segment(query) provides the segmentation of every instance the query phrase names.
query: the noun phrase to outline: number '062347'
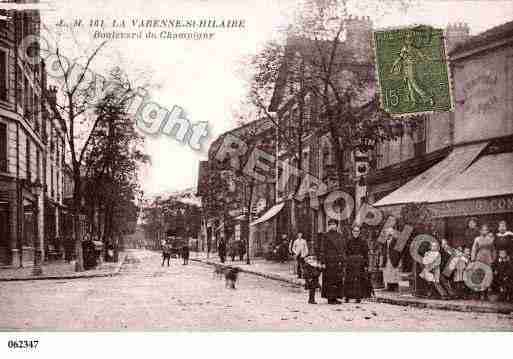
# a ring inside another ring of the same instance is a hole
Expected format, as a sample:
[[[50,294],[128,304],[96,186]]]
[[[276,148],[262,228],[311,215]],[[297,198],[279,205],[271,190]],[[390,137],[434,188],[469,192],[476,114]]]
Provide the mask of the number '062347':
[[[38,345],[39,341],[37,340],[8,340],[8,348],[13,349],[36,349]]]

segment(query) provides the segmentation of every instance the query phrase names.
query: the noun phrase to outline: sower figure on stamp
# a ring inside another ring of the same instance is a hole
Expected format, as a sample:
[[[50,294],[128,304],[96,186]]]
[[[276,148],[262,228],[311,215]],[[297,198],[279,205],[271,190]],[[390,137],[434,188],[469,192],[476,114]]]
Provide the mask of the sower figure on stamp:
[[[319,255],[321,263],[324,267],[322,278],[322,282],[321,293],[322,297],[327,298],[329,304],[340,304],[339,298],[343,298],[344,264],[346,253],[346,242],[341,233],[337,232],[337,221],[331,218],[328,222],[328,232],[323,235],[319,247],[320,255]]]
[[[408,33],[406,36],[404,45],[401,50],[398,58],[394,62],[391,69],[391,73],[401,73],[406,84],[410,101],[414,104],[418,103],[415,97],[416,93],[424,102],[429,102],[432,106],[434,101],[432,97],[427,94],[417,82],[415,66],[419,60],[432,61],[429,57],[425,55],[418,49],[414,45],[414,40],[412,34]]]

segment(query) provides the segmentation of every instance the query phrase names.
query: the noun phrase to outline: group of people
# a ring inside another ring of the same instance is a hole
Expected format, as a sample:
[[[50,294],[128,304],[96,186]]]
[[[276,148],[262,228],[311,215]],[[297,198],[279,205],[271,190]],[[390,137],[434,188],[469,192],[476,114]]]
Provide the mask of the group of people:
[[[419,276],[428,282],[432,288],[431,294],[437,295],[443,298],[451,297],[468,298],[475,297],[477,293],[481,299],[487,300],[489,294],[497,295],[499,300],[513,302],[513,262],[511,258],[513,254],[513,232],[509,231],[505,220],[499,221],[496,235],[491,231],[489,224],[484,224],[478,229],[477,220],[473,218],[468,221],[468,226],[464,237],[450,246],[446,239],[431,243],[429,250],[424,253],[422,261],[424,267]],[[487,266],[491,275],[490,285],[471,287],[465,282],[465,271],[471,262],[478,262]]]
[[[163,267],[166,261],[169,268],[170,264],[170,260],[173,253],[173,249],[172,245],[165,240],[162,240],[161,244],[162,250],[162,265]],[[183,259],[183,265],[187,265],[189,260],[190,252],[189,244],[186,240],[181,247],[179,249],[177,254]]]
[[[372,287],[368,271],[369,259],[369,250],[366,239],[362,235],[360,226],[356,225],[344,233],[339,233],[337,221],[329,219],[327,232],[320,236],[318,244],[318,256],[309,255],[307,242],[300,232],[290,248],[297,261],[297,274],[305,279],[305,287],[309,292],[308,304],[316,304],[315,296],[317,289],[321,287],[321,296],[327,299],[328,304],[340,304],[342,298],[346,303],[352,298],[359,304],[363,298],[371,297]],[[322,274],[322,286],[319,280]]]
[[[232,237],[228,245],[224,237],[220,237],[217,248],[218,255],[221,263],[225,263],[228,254],[230,256],[233,262],[238,255],[240,261],[243,261],[244,256],[246,252],[246,248],[244,242],[241,240],[234,240]]]

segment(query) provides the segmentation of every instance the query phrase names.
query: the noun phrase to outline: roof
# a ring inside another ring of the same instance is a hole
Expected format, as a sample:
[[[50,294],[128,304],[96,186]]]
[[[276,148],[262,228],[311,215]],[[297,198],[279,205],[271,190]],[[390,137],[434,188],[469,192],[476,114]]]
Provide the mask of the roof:
[[[456,46],[450,53],[451,56],[467,51],[472,50],[478,47],[490,44],[497,41],[509,39],[513,39],[513,21],[511,21],[497,26],[471,37],[467,40]]]
[[[270,119],[266,118],[261,118],[247,123],[234,129],[225,132],[218,136],[216,140],[211,143],[209,150],[209,159],[211,159],[214,154],[216,154],[225,136],[229,134],[242,138],[250,131],[255,130],[252,135],[253,136],[259,135],[268,130],[274,127],[274,125]]]

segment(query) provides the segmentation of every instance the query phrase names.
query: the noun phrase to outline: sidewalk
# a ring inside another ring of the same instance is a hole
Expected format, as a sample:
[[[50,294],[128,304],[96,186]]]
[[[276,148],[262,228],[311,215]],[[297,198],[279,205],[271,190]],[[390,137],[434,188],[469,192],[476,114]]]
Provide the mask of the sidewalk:
[[[513,313],[513,304],[486,302],[474,300],[442,300],[418,298],[410,294],[403,294],[381,290],[375,290],[375,296],[370,300],[381,303],[432,309],[467,312],[486,313],[495,313],[508,314]],[[250,266],[237,260],[232,262],[230,257],[224,264],[225,266],[236,267],[243,272],[256,275],[275,280],[286,282],[295,285],[300,286],[304,285],[304,281],[300,279],[292,272],[295,264],[292,260],[286,263],[279,263],[267,261],[263,259],[256,259],[252,260]],[[205,253],[191,253],[191,260],[200,262],[212,265],[221,263],[216,253],[210,255],[207,260]]]
[[[39,276],[33,276],[32,273],[33,266],[18,268],[4,268],[0,269],[0,282],[5,281],[16,281],[39,280],[68,279],[102,277],[113,276],[118,274],[126,258],[127,253],[122,251],[119,255],[119,262],[104,262],[94,269],[81,272],[75,272],[75,262],[67,263],[63,260],[59,260],[54,262],[46,263],[42,264],[43,274]]]

